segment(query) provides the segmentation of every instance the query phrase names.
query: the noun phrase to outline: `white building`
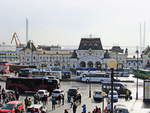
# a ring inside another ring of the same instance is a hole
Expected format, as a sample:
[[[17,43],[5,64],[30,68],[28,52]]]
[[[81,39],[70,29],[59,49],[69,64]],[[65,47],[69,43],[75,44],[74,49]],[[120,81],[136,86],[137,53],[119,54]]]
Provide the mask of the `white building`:
[[[71,50],[60,50],[62,49],[58,46],[59,47],[54,46],[41,46],[35,47],[35,45],[30,41],[28,42],[26,47],[22,49],[19,53],[20,59],[20,64],[23,65],[34,65],[38,67],[38,68],[42,67],[43,63],[46,67],[56,66],[60,66],[62,68],[60,69],[69,70],[70,68],[74,69],[82,67],[92,67],[100,70],[101,69],[106,69],[107,67],[107,60],[111,58],[113,58],[117,60],[118,64],[118,68],[122,68],[126,67],[126,60],[128,55],[126,50],[125,54],[123,50],[118,46],[113,46],[112,49],[108,50],[104,50],[101,42],[100,38],[82,38],[80,42],[79,47],[78,49],[73,51]]]
[[[75,50],[73,53],[71,60],[71,66],[72,68],[83,67],[94,67],[98,69],[106,69],[107,67],[107,60],[111,58],[116,59],[116,60],[118,64],[118,68],[124,68],[126,65],[126,59],[128,55],[127,51],[124,53],[122,49],[118,46],[113,46],[112,49],[108,50],[104,50],[101,42],[100,38],[82,38],[80,42],[80,44],[78,50]]]
[[[0,62],[4,62],[15,63],[19,63],[19,59],[16,49],[16,47],[11,45],[2,44],[1,46],[0,44]]]
[[[34,43],[30,41],[28,42],[26,47],[20,51],[20,64],[23,65],[33,65],[39,67],[37,68],[41,68],[43,65],[47,67],[56,66],[60,66],[61,69],[65,69],[68,68],[69,70],[70,66],[70,58],[72,54],[72,51],[70,50],[60,50],[58,49],[57,51],[56,46],[54,50],[45,50],[41,48],[40,49],[36,48],[34,44],[32,44]]]

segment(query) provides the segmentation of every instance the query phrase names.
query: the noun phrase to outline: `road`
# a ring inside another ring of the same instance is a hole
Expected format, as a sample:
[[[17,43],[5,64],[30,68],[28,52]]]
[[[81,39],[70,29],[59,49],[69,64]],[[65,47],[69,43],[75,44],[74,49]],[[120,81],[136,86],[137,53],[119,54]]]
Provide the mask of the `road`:
[[[61,87],[60,89],[64,90],[65,94],[65,105],[58,105],[56,106],[56,110],[52,111],[51,106],[51,102],[49,101],[48,103],[46,107],[47,107],[48,113],[63,113],[64,109],[68,109],[69,113],[72,113],[72,109],[70,109],[70,103],[67,102],[67,90],[74,87],[79,88],[79,90],[82,96],[82,101],[81,105],[79,105],[77,109],[77,113],[81,113],[82,111],[82,105],[85,104],[87,105],[87,111],[91,111],[97,106],[102,108],[102,103],[103,102],[99,103],[94,102],[93,97],[89,98],[89,84],[77,82],[66,81],[68,82],[61,82]],[[125,105],[129,109],[130,113],[141,113],[141,112],[145,113],[149,113],[150,111],[150,106],[145,106],[142,101],[143,89],[143,88],[140,83],[139,88],[139,99],[137,100],[135,100],[136,94],[136,82],[134,83],[125,83],[125,84],[132,92],[133,99],[129,101],[124,101],[126,100],[122,98],[121,100],[119,97],[119,101],[116,103],[113,104],[121,104]],[[99,84],[91,84],[91,94],[93,94],[93,91],[97,90],[101,90],[101,85]],[[5,82],[0,82],[0,85],[3,87],[1,88],[5,88]],[[20,100],[24,101],[25,96],[21,96],[20,99]],[[106,99],[104,103],[106,107]],[[49,100],[50,100],[51,97],[49,97]],[[141,80],[140,82],[142,82]]]

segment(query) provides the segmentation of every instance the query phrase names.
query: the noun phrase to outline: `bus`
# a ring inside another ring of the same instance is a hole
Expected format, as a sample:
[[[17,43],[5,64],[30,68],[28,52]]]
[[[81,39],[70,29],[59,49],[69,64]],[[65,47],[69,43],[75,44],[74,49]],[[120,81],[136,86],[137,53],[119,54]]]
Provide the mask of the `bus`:
[[[62,79],[62,75],[61,71],[53,71],[39,70],[33,70],[32,72],[32,76],[46,76],[53,77],[57,79]]]
[[[16,90],[14,91],[18,90],[20,94],[21,93],[24,93],[28,91],[33,92],[35,92],[41,89],[45,89],[51,93],[53,90],[59,88],[59,81],[56,80],[58,79],[52,79],[41,77],[32,77],[34,78],[28,77],[9,77],[8,79],[7,77],[6,85],[6,89],[11,90]]]
[[[29,68],[22,68],[24,69],[20,69],[18,76],[21,77],[31,77],[32,75],[32,71],[37,69]]]
[[[39,76],[46,76],[55,77],[57,79],[62,79],[62,75],[61,71],[56,71],[42,70],[30,68],[24,68],[26,69],[21,69],[19,73],[19,77],[27,77],[36,76],[34,77]]]
[[[127,91],[127,89],[130,93],[131,91],[125,87],[122,83],[117,82],[113,82],[113,89],[118,92],[118,95],[121,96],[125,96],[125,95]],[[108,93],[111,89],[111,82],[102,82],[102,91],[103,91],[108,94]]]
[[[80,74],[80,75],[82,83],[83,82],[99,82],[100,83],[104,81],[109,81],[112,79],[108,76],[110,75],[105,73],[106,72],[95,71],[91,71],[89,72],[85,73],[87,72],[83,73]]]

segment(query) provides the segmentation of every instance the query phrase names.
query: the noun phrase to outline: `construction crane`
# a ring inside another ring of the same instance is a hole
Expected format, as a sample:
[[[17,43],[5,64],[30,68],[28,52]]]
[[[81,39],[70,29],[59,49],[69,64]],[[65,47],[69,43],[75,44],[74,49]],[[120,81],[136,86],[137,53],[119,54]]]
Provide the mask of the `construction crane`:
[[[21,45],[21,43],[16,32],[14,32],[11,40],[11,45],[14,40],[16,44],[16,47],[20,47]]]

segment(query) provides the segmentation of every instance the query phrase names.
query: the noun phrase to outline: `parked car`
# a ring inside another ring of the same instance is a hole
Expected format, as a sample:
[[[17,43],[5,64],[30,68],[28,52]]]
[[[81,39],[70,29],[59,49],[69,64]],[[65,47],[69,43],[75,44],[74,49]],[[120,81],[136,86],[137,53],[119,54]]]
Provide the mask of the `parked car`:
[[[39,90],[38,89],[37,94],[39,97],[39,98],[43,98],[45,96],[49,96],[49,92],[46,90]]]
[[[103,101],[103,100],[106,95],[106,93],[101,91],[94,91],[93,94],[93,99],[96,101]]]
[[[43,110],[47,111],[45,107],[44,108],[42,104],[34,104],[30,106],[27,108],[27,113],[31,113],[36,112],[37,113],[41,113],[41,109],[45,109]]]
[[[114,108],[114,113],[129,113],[129,112],[126,106],[122,105],[115,105]]]
[[[0,113],[15,113],[15,109],[18,109],[20,113],[24,112],[24,104],[20,101],[11,101],[6,104],[1,108],[0,109]]]
[[[4,91],[8,94],[15,94],[15,91],[13,90],[6,90]]]
[[[68,89],[67,94],[68,102],[70,102],[71,98],[71,97],[78,96],[76,95],[80,94],[78,90],[80,89],[76,88],[70,88],[72,89]]]
[[[57,99],[58,97],[63,95],[64,97],[64,91],[60,89],[55,89],[54,91],[53,89],[52,96],[53,97]]]
[[[118,95],[117,91],[113,91],[113,100],[114,102],[118,102]],[[108,100],[111,100],[111,92],[112,94],[111,89],[108,94]]]

